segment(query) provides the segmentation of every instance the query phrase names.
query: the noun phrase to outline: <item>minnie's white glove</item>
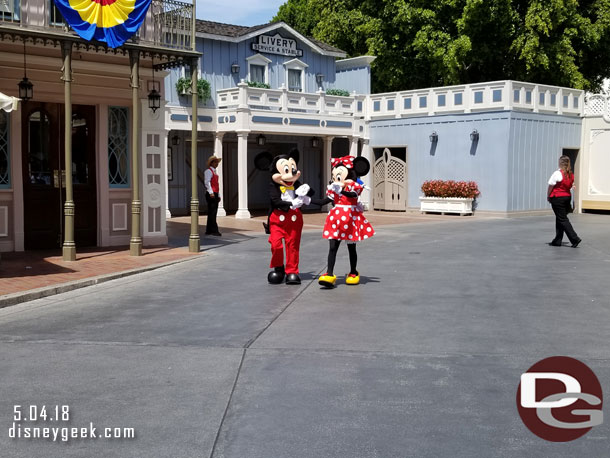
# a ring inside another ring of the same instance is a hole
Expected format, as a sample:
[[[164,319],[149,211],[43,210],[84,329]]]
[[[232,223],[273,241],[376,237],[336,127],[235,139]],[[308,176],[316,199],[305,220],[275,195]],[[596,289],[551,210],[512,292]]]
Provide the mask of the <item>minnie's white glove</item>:
[[[342,190],[343,189],[339,183],[333,182],[333,183],[328,185],[327,189],[338,194],[340,194]]]

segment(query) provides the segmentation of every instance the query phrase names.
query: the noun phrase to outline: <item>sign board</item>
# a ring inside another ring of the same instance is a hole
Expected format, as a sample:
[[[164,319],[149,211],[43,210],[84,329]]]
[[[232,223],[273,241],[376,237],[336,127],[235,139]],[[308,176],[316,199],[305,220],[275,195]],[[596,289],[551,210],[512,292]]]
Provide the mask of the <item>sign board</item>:
[[[301,57],[303,53],[302,49],[297,49],[297,43],[295,39],[284,38],[278,34],[272,36],[268,35],[258,35],[258,41],[252,43],[252,50],[264,53],[295,57]]]

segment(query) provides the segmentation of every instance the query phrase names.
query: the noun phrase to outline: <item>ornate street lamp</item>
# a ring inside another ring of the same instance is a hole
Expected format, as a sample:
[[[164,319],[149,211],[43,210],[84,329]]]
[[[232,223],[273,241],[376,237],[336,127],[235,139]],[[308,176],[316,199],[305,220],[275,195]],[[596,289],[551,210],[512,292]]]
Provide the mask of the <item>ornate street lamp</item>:
[[[155,74],[154,59],[154,55],[152,58],[152,73],[153,77],[152,84],[153,88],[148,95],[148,107],[152,110],[154,114],[158,108],[159,110],[161,103],[161,97],[160,93],[156,90],[155,81]]]
[[[29,81],[27,77],[26,56],[26,48],[25,37],[23,40],[23,48],[24,70],[24,76],[22,80],[18,83],[19,91],[19,98],[23,100],[23,101],[27,101],[33,98],[33,84]]]

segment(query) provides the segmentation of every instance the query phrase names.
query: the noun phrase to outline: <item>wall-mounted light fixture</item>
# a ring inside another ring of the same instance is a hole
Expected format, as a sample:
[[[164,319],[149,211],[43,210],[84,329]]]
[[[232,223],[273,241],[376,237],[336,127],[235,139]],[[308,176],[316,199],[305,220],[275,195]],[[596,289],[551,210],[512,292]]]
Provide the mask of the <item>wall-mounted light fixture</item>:
[[[176,133],[172,138],[172,140],[171,141],[173,146],[178,146],[180,143],[180,138]]]
[[[235,61],[231,66],[231,73],[234,74],[238,74],[240,71],[240,66]]]
[[[477,130],[475,128],[470,134],[470,138],[472,142],[478,142],[479,138],[479,134]]]
[[[435,130],[430,134],[429,139],[431,143],[436,143],[438,140],[438,135]]]
[[[316,81],[318,85],[321,85],[324,80],[324,74],[319,73],[317,74],[316,75]]]
[[[149,92],[148,97],[148,105],[151,110],[155,113],[160,107],[160,103],[161,97],[160,93],[156,90],[155,83],[155,75],[154,60],[154,56],[152,56],[152,81],[153,89]]]
[[[258,135],[258,136],[256,141],[258,146],[264,146],[266,143],[266,138],[263,134]]]
[[[28,80],[26,70],[26,47],[25,38],[23,38],[23,52],[24,72],[24,76],[22,80],[18,83],[19,91],[19,98],[23,100],[23,101],[27,101],[33,98],[33,84]]]
[[[311,143],[312,147],[314,148],[318,148],[320,143],[319,138],[315,137],[313,137]]]

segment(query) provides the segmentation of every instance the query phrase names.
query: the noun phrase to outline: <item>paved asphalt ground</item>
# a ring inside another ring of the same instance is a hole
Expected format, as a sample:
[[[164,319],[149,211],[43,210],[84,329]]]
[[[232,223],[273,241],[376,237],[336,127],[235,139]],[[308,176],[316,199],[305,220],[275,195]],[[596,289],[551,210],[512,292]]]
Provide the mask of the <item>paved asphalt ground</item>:
[[[528,431],[519,418],[515,401],[520,375],[538,360],[558,354],[579,358],[595,371],[607,396],[610,392],[610,215],[581,215],[572,217],[583,242],[579,249],[547,247],[553,232],[553,217],[504,219],[458,218],[452,222],[385,227],[358,248],[363,284],[346,287],[342,278],[335,290],[321,290],[314,278],[325,269],[326,245],[318,231],[304,233],[301,264],[303,283],[300,287],[267,285],[268,244],[264,236],[231,235],[219,246],[206,246],[208,256],[167,268],[0,310],[0,457],[51,457],[354,458],[453,457],[610,457],[610,420],[569,444],[545,442]],[[55,406],[70,405],[70,423],[38,421],[37,426],[56,426],[134,427],[135,440],[77,439],[66,443],[40,439],[9,439],[14,405]],[[341,246],[337,273],[347,271],[347,249]]]

